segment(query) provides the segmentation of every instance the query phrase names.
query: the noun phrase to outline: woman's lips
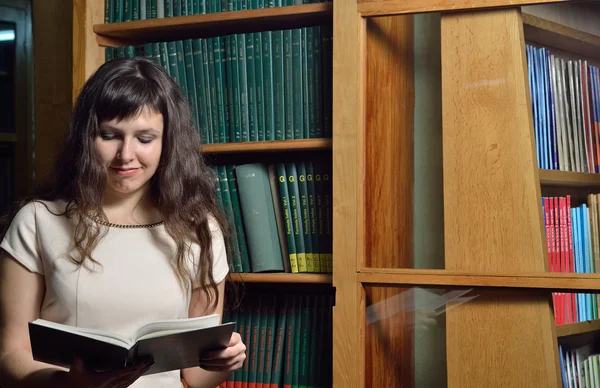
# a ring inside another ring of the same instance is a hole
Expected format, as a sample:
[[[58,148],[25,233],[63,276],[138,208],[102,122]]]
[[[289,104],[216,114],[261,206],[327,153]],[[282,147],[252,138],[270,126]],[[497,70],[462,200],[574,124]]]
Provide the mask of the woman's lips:
[[[140,169],[141,168],[127,168],[111,167],[111,170],[120,176],[131,176],[136,174]]]

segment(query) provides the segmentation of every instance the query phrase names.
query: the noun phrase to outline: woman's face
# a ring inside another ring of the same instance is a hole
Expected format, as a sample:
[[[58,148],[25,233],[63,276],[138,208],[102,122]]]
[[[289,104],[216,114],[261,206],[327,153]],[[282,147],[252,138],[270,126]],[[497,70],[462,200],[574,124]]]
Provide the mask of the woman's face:
[[[95,140],[96,151],[100,157],[107,174],[107,184],[106,189],[113,194],[121,197],[146,191],[149,187],[149,181],[155,173],[158,167],[162,149],[162,138],[164,126],[162,114],[145,107],[138,117],[118,122],[114,119],[110,121],[104,121],[100,123],[100,134]]]

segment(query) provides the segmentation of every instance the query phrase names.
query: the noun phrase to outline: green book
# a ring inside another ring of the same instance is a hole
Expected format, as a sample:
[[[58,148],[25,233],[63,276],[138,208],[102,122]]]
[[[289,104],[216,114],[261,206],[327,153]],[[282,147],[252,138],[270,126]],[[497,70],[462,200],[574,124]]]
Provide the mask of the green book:
[[[323,119],[322,115],[323,107],[322,88],[323,90],[322,73],[322,60],[321,28],[318,26],[313,28],[313,56],[314,78],[314,84],[312,98],[314,102],[315,116],[315,137],[322,138],[323,136]]]
[[[292,31],[292,82],[293,94],[292,98],[293,110],[293,119],[294,139],[303,139],[304,137],[303,91],[302,50],[302,29],[296,29]]]
[[[158,18],[157,11],[157,5],[158,0],[148,0],[146,1],[151,1],[151,17],[152,19],[156,19]]]
[[[152,61],[157,64],[164,67],[161,62],[160,45],[161,44],[156,42],[151,44],[152,50]]]
[[[203,143],[210,143],[211,137],[208,129],[207,118],[206,91],[204,85],[204,72],[202,50],[202,43],[200,39],[194,39],[192,42],[192,48],[195,83],[195,91],[197,103],[196,105],[198,120],[198,129]]]
[[[322,64],[322,86],[321,90],[323,91],[323,133],[324,137],[331,137],[332,133],[332,119],[331,121],[332,113],[332,30],[331,26],[321,26],[321,40],[322,44],[321,48]]]
[[[167,46],[168,62],[169,67],[168,70],[169,74],[175,81],[180,86],[180,79],[179,68],[177,62],[177,48],[175,42],[167,42],[166,45]]]
[[[284,78],[284,115],[285,139],[288,140],[294,139],[294,98],[293,79],[294,73],[292,57],[292,30],[285,30],[283,33],[283,50]]]
[[[306,96],[308,124],[307,126],[308,130],[308,138],[317,138],[316,119],[316,114],[315,99],[314,99],[316,83],[314,61],[314,30],[311,26],[306,29],[306,38],[305,42],[306,50],[306,73],[307,77],[306,84]]]
[[[236,310],[237,316],[236,326],[236,330],[240,335],[243,343],[246,344],[248,343],[245,337],[246,314],[246,310],[244,306],[240,305]],[[243,367],[235,371],[232,376],[232,381],[242,383],[243,381]]]
[[[278,300],[277,313],[277,324],[275,334],[275,339],[273,353],[272,371],[270,383],[272,387],[280,387],[282,382],[285,356],[286,352],[285,351],[287,315],[287,304],[288,298],[286,294]]]
[[[246,46],[246,66],[248,98],[248,117],[249,137],[249,141],[258,141],[257,109],[256,90],[255,59],[254,58],[255,53],[254,40],[254,34],[252,33],[245,34]]]
[[[124,0],[112,0],[115,2],[114,11],[114,22],[123,22],[124,20]]]
[[[298,269],[297,252],[295,243],[294,228],[290,198],[288,187],[286,170],[284,164],[277,164],[276,167],[278,177],[280,201],[281,201],[286,235],[287,247],[291,270],[292,273],[298,273]]]
[[[167,43],[165,42],[160,42],[159,45],[159,56],[161,65],[167,72],[170,76],[170,68],[168,58],[168,52]]]
[[[207,48],[212,46],[208,39],[202,39],[201,42],[202,62],[204,77],[204,87],[205,91],[204,93],[205,97],[204,102],[207,127],[207,141],[210,143],[218,142],[218,138],[214,139],[214,130],[212,90],[210,82],[211,79],[210,72],[211,65],[209,61],[209,54],[211,50]]]
[[[212,129],[212,138],[214,143],[220,143],[221,141],[220,133],[219,110],[218,106],[219,102],[217,96],[217,92],[216,71],[214,51],[215,47],[215,38],[210,38],[206,40],[206,47],[208,55],[209,82],[210,94],[209,100],[210,98]]]
[[[132,4],[131,4],[133,0],[124,0],[123,5],[123,20],[124,22],[131,21],[133,16],[133,11]]]
[[[239,166],[235,168],[243,220],[246,235],[252,272],[281,272],[284,268],[274,211],[267,167],[262,164],[248,164]]]
[[[309,94],[308,64],[308,28],[301,28],[301,55],[302,77],[302,105],[303,127],[302,136],[306,139],[310,138],[310,119]]]
[[[292,387],[299,387],[300,379],[300,374],[302,362],[302,335],[303,325],[302,318],[303,314],[302,313],[304,306],[304,300],[303,296],[296,297],[295,320],[295,331],[293,347],[294,357],[294,361],[292,371]]]
[[[249,133],[249,110],[247,78],[246,47],[246,39],[245,34],[238,34],[237,36],[238,64],[239,96],[240,125],[241,137],[241,142],[247,142],[250,140]]]
[[[259,332],[259,340],[257,370],[257,374],[256,381],[257,385],[261,386],[266,383],[265,378],[265,369],[266,353],[267,335],[268,325],[269,305],[270,301],[269,300],[272,295],[266,294],[262,294],[259,296],[261,309]]]
[[[258,367],[258,358],[260,342],[260,332],[261,310],[260,299],[256,298],[253,302],[252,307],[252,337],[250,351],[249,350],[250,365],[248,377],[248,382],[250,386],[254,387],[256,383],[258,383],[257,379]]]
[[[174,15],[174,6],[173,2],[178,0],[164,0],[164,9],[165,17],[173,17]]]
[[[245,232],[244,230],[241,209],[239,195],[237,188],[237,184],[235,170],[232,165],[226,165],[229,189],[233,211],[235,231],[237,236],[237,241],[242,267],[242,272],[246,273],[250,272],[250,266]]]
[[[225,112],[226,97],[225,96],[225,80],[224,82],[225,75],[223,69],[223,53],[221,50],[221,44],[222,38],[216,37],[212,39],[213,46],[214,64],[216,99],[216,108],[219,142],[221,143],[225,143],[229,141],[229,131],[227,127]]]
[[[220,164],[217,168],[219,176],[223,209],[229,224],[233,226],[235,222],[231,196],[229,190],[229,186],[226,167]],[[237,251],[239,246],[237,239],[237,234],[233,233],[231,237],[231,246],[234,247],[234,252],[228,252],[228,253],[232,259],[234,271],[238,273],[243,271],[241,259]]]
[[[107,62],[113,59],[114,59],[115,54],[114,52],[114,48],[110,47],[106,47],[108,48],[105,48],[105,62]]]
[[[317,207],[316,189],[314,177],[314,167],[312,162],[305,162],[306,172],[306,177],[308,192],[308,201],[309,223],[310,235],[311,239],[312,255],[314,272],[318,273],[322,271],[320,262],[319,237]]]
[[[276,336],[276,323],[277,319],[276,306],[277,299],[275,294],[267,294],[264,301],[266,304],[266,340],[264,362],[263,379],[263,388],[269,388],[272,383],[272,376],[274,351]]]
[[[255,81],[255,85],[256,117],[256,123],[258,131],[258,141],[265,141],[265,118],[264,95],[264,81],[262,59],[262,33],[258,32],[253,34],[254,40],[254,59]]]
[[[242,369],[242,381],[246,386],[249,381],[250,365],[251,367],[250,359],[251,355],[250,352],[252,348],[253,341],[252,340],[252,311],[251,302],[244,306],[245,305],[240,306],[240,309],[245,310],[245,317],[246,315],[245,323],[244,342],[247,348],[247,356],[243,364]]]
[[[227,72],[228,76],[228,89],[230,92],[229,104],[230,112],[230,124],[232,128],[231,141],[236,142],[242,142],[241,114],[240,109],[240,90],[239,81],[240,75],[238,71],[238,35],[234,34],[229,37],[228,54],[229,56]]]
[[[140,20],[140,0],[129,0],[131,1],[132,13],[132,19],[133,21]]]
[[[265,136],[265,140],[275,140],[275,122],[274,113],[273,62],[272,34],[269,30],[261,33],[262,41],[262,56],[263,74],[264,116]]]
[[[184,53],[183,41],[180,40],[175,42],[176,47],[177,59],[177,64],[179,76],[178,82],[182,93],[184,98],[188,99],[186,70],[185,66]]]
[[[311,340],[312,316],[311,306],[310,302],[311,300],[309,295],[303,295],[302,298],[303,302],[302,303],[301,317],[302,321],[301,326],[301,337],[300,362],[298,384],[300,388],[308,388],[309,375],[310,353],[309,354]]]
[[[273,88],[273,115],[275,135],[275,140],[285,140],[285,102],[284,71],[283,48],[283,31],[272,31],[272,46]]]
[[[283,371],[283,383],[284,387],[292,387],[293,383],[294,383],[293,376],[295,361],[295,341],[298,336],[297,334],[299,327],[297,324],[296,313],[297,306],[296,301],[296,297],[293,293],[285,296],[287,301],[286,328],[285,353],[285,359]]]
[[[308,187],[306,175],[306,167],[304,162],[296,163],[298,175],[298,182],[302,228],[304,241],[306,266],[307,272],[315,272],[313,258],[312,242],[310,226],[310,213],[308,201]]]
[[[198,112],[198,99],[196,91],[195,66],[194,65],[193,54],[192,39],[187,39],[183,41],[184,51],[184,60],[186,77],[187,85],[187,93],[188,101],[190,106],[192,117],[195,122],[197,130],[200,134],[200,124]]]
[[[105,24],[114,22],[114,12],[115,4],[114,0],[105,0],[104,22]]]
[[[301,203],[298,179],[298,172],[295,163],[287,163],[285,166],[285,170],[287,174],[287,181],[288,191],[290,198],[290,205],[292,224],[292,228],[294,235],[296,253],[296,257],[298,268],[298,272],[308,272],[307,265],[303,226],[301,212]]]

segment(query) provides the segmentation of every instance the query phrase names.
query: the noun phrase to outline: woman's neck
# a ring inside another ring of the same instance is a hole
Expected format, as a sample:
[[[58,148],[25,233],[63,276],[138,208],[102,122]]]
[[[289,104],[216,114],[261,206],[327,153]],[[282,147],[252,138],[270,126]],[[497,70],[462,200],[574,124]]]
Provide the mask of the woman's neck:
[[[147,192],[133,193],[126,195],[120,195],[107,191],[103,196],[103,210],[109,222],[117,224],[131,225],[144,224],[150,224],[162,221],[162,217],[152,202]]]

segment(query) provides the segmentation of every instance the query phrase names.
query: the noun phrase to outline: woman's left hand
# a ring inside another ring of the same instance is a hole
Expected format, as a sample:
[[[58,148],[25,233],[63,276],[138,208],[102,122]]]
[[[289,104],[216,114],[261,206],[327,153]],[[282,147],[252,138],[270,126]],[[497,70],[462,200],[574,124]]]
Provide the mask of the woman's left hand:
[[[215,372],[233,372],[241,368],[246,358],[246,347],[241,338],[240,334],[234,331],[226,348],[221,350],[209,352],[200,356],[199,365],[204,370]]]

